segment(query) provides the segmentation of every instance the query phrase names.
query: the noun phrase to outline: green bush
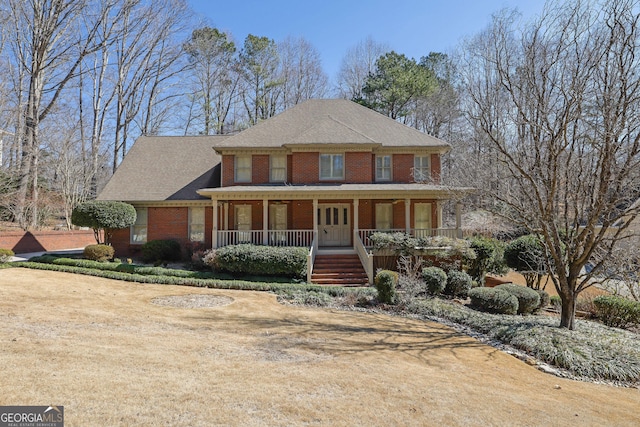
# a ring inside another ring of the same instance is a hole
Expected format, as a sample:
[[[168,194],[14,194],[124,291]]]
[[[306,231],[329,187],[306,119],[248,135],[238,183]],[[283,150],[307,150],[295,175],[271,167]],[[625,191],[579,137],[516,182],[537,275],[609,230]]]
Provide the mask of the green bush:
[[[9,262],[9,261],[15,254],[12,250],[8,249],[4,249],[0,248],[0,263],[4,263]]]
[[[550,294],[545,291],[540,289],[535,291],[539,294],[540,302],[537,309],[538,310],[540,310],[550,305]]]
[[[218,270],[220,268],[218,267],[216,259],[217,249],[210,249],[206,251],[205,251],[203,255],[202,260],[203,264],[209,267],[214,271]]]
[[[396,286],[399,280],[398,273],[390,270],[381,270],[376,275],[374,279],[374,283],[378,293],[378,299],[381,303],[394,304],[396,300]]]
[[[558,310],[561,308],[562,304],[562,302],[561,297],[557,295],[552,295],[554,296],[550,296],[550,304],[553,308]]]
[[[220,269],[231,273],[306,278],[307,268],[307,249],[300,247],[277,247],[261,246],[249,244],[241,244],[228,246],[216,249],[214,260],[215,265]]]
[[[606,325],[613,327],[626,328],[640,324],[640,302],[635,301],[616,295],[602,295],[592,299],[596,309],[596,314],[599,320]]]
[[[437,267],[427,267],[422,270],[422,277],[425,284],[427,293],[431,295],[437,295],[441,294],[444,290],[447,282],[447,274],[441,269]]]
[[[115,251],[113,247],[108,245],[100,244],[96,244],[94,245],[89,245],[85,247],[83,253],[83,257],[89,260],[101,262],[107,261],[113,258]]]
[[[177,261],[182,258],[182,254],[180,244],[174,240],[151,240],[142,245],[141,250],[142,258],[145,263],[149,263],[173,261]]]
[[[475,237],[470,240],[470,248],[474,251],[476,255],[475,259],[469,260],[468,273],[476,282],[484,284],[485,275],[489,272],[499,274],[505,273],[507,269],[504,259],[504,248],[502,243],[495,239],[484,237]]]
[[[503,290],[516,297],[518,301],[518,314],[530,314],[540,306],[540,295],[534,290],[524,286],[510,283],[506,283],[495,287],[494,289]]]
[[[517,297],[504,290],[493,288],[480,287],[472,289],[468,292],[471,302],[471,307],[478,310],[496,314],[506,314],[513,315],[517,313],[518,309],[518,301]]]
[[[96,239],[97,243],[109,243],[113,230],[127,228],[135,223],[137,215],[135,209],[132,205],[123,202],[113,201],[88,201],[77,206],[72,212],[71,220],[74,225],[92,228]],[[104,241],[100,241],[100,230],[104,230]]]
[[[461,271],[456,270],[452,270],[447,273],[447,280],[444,291],[444,294],[451,296],[456,297],[466,298],[469,291],[472,287],[472,280],[470,276],[466,273]]]

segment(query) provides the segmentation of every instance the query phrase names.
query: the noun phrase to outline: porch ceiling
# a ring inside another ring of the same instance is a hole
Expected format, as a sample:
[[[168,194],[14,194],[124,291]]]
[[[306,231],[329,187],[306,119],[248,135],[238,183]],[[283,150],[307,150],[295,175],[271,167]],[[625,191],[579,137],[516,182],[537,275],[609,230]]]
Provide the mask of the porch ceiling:
[[[475,189],[467,187],[451,187],[416,183],[404,184],[337,184],[315,185],[271,185],[233,186],[217,188],[205,188],[197,191],[201,196],[227,200],[272,199],[290,199],[294,200],[325,199],[343,199],[347,198],[370,199],[393,199],[416,198],[445,200],[466,195],[472,193]]]

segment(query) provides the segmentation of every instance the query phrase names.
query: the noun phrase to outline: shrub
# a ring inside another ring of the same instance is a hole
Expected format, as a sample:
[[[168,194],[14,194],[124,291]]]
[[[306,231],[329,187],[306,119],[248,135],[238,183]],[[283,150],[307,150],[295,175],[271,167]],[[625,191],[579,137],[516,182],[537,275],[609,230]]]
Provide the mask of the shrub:
[[[560,309],[562,305],[561,297],[557,295],[552,295],[554,296],[550,296],[550,305],[556,310],[560,310]]]
[[[496,314],[508,314],[513,315],[517,313],[518,309],[518,300],[515,296],[504,290],[496,288],[490,288],[481,287],[472,289],[468,292],[471,302],[471,307],[472,307],[478,310]]]
[[[4,249],[0,248],[0,263],[4,263],[9,262],[9,261],[15,254],[12,250],[8,249]]]
[[[461,271],[456,270],[452,270],[447,273],[447,279],[444,291],[445,294],[450,296],[466,298],[469,290],[472,288],[472,280],[470,276],[466,273]]]
[[[427,267],[422,270],[422,277],[425,284],[427,293],[431,295],[437,295],[443,292],[445,288],[447,281],[447,274],[441,269],[437,267]]]
[[[592,299],[596,309],[596,314],[599,320],[607,326],[625,328],[640,324],[640,302],[635,301],[616,295],[602,295]]]
[[[96,244],[94,245],[89,245],[85,247],[83,253],[83,257],[89,260],[103,262],[107,261],[113,258],[115,251],[113,247],[108,245],[100,244]]]
[[[182,255],[180,245],[176,240],[151,240],[142,245],[141,250],[142,258],[145,263],[150,263],[172,261],[177,261],[181,259]]]
[[[211,268],[214,272],[215,271],[219,268],[217,264],[216,258],[217,250],[215,249],[211,249],[206,251],[205,251],[202,258],[202,262],[207,266]]]
[[[539,296],[540,300],[537,310],[540,310],[550,305],[550,296],[546,291],[542,290],[536,290]]]
[[[277,247],[261,246],[249,244],[226,246],[215,250],[214,263],[219,269],[234,273],[305,278],[307,271],[307,249],[300,247]]]
[[[469,260],[468,272],[473,279],[480,283],[484,283],[485,275],[489,272],[497,274],[502,274],[507,270],[504,258],[504,249],[502,243],[495,239],[484,237],[475,237],[470,240],[470,248],[474,251],[476,255],[475,259]]]
[[[539,237],[535,235],[526,235],[518,238],[507,244],[504,250],[504,260],[507,266],[521,273],[525,278],[528,287],[535,289],[539,289],[541,285],[541,281],[546,269],[545,264],[545,257],[543,244]]]
[[[81,204],[73,209],[71,220],[74,225],[92,228],[94,232],[94,236],[98,244],[103,243],[109,243],[113,230],[126,228],[134,224],[136,220],[136,213],[135,208],[131,205],[123,202],[111,201],[90,201]],[[100,241],[100,231],[104,229],[104,241]]]
[[[398,275],[396,272],[388,270],[380,270],[376,275],[374,281],[375,286],[378,292],[378,298],[381,303],[394,304],[396,299],[396,286],[398,282]]]
[[[518,302],[518,314],[530,314],[536,309],[537,309],[540,303],[540,295],[534,290],[527,287],[510,283],[495,286],[495,289],[504,290],[517,298]]]

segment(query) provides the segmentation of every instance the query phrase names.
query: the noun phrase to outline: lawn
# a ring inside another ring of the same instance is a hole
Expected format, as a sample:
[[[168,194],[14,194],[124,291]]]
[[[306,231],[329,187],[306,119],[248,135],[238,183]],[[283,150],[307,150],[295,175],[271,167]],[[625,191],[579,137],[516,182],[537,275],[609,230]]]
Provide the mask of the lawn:
[[[378,314],[283,306],[269,293],[133,283],[67,273],[16,268],[0,270],[0,362],[4,368],[0,377],[0,405],[64,405],[67,425],[494,425],[639,425],[640,390],[561,379],[541,372],[515,358],[437,323]],[[179,296],[195,301],[218,301],[223,305],[195,308],[170,306],[164,298]]]

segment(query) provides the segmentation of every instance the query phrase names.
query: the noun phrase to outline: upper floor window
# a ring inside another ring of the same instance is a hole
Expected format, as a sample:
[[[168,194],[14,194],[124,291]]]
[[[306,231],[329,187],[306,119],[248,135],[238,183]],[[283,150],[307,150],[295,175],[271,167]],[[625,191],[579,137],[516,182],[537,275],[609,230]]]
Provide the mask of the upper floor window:
[[[344,154],[320,154],[320,179],[344,179]]]
[[[423,182],[431,180],[430,167],[430,155],[424,155],[422,156],[414,156],[414,163],[413,176],[415,182]]]
[[[376,156],[376,181],[387,181],[391,180],[391,155],[385,155],[383,156]]]
[[[130,244],[142,244],[147,242],[148,214],[148,208],[136,208],[136,220],[134,224],[130,228]]]
[[[235,172],[235,182],[251,182],[252,178],[252,157],[249,155],[243,155],[239,156],[235,156],[235,166],[234,164]]]
[[[270,182],[286,182],[286,165],[287,159],[286,155],[270,155]]]
[[[192,242],[205,242],[205,207],[193,207],[189,209],[189,240]]]

